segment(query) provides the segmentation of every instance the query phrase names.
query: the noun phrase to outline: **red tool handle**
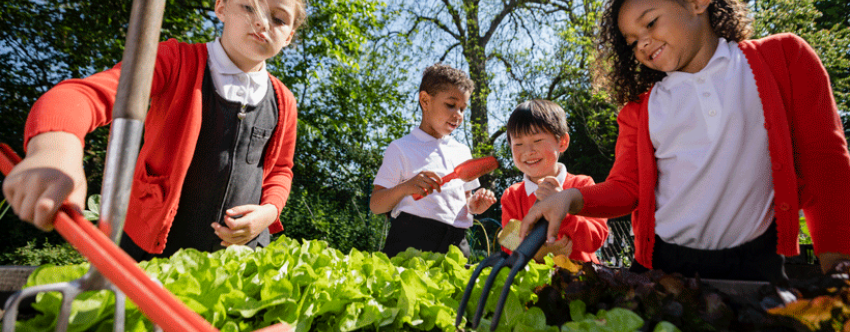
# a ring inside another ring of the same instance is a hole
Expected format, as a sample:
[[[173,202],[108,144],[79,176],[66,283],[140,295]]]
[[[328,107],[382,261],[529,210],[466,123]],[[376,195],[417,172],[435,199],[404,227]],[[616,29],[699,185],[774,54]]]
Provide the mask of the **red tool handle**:
[[[444,184],[454,179],[458,178],[458,174],[456,172],[452,172],[442,177],[442,183]],[[417,194],[413,194],[415,195],[412,195],[413,199],[417,201],[423,198],[425,196]]]
[[[94,267],[126,294],[140,309],[150,319],[166,331],[219,331],[202,317],[188,308],[168,291],[157,284],[138,267],[137,263],[78,212],[64,203],[54,221],[54,228],[84,256],[91,262]],[[0,144],[0,171],[7,175],[21,159],[6,144]],[[282,323],[260,330],[265,331],[291,331],[290,327]]]
[[[499,166],[497,159],[493,156],[482,157],[468,160],[455,167],[455,169],[450,173],[442,177],[442,185],[444,185],[450,181],[460,177],[464,181],[471,181],[498,168]],[[424,196],[417,194],[411,195],[416,201],[420,200]]]

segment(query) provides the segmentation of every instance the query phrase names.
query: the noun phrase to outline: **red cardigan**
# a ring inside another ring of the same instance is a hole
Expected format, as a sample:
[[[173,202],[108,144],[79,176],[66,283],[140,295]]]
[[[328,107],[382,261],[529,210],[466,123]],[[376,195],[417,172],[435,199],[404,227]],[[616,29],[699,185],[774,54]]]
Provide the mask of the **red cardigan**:
[[[208,57],[206,45],[180,43],[173,39],[159,44],[151,90],[151,104],[145,121],[144,142],[139,154],[124,229],[139,247],[151,253],[161,253],[177,210],[183,182],[193,155],[201,125],[202,105],[201,88]],[[115,67],[83,79],[71,79],[61,82],[38,99],[29,115],[25,129],[25,148],[30,138],[44,132],[61,131],[74,134],[84,143],[84,136],[98,127],[110,123],[122,64],[118,63]],[[261,204],[273,204],[281,211],[289,195],[293,175],[292,170],[296,136],[297,114],[295,97],[280,81],[270,75],[273,88],[278,100],[279,120],[265,153]],[[277,221],[268,228],[274,233],[283,230],[281,222]]]
[[[561,224],[558,234],[559,238],[566,236],[573,240],[572,252],[569,258],[574,260],[599,262],[595,253],[602,245],[609,232],[605,218],[596,218],[572,215],[567,215]],[[505,227],[511,219],[522,219],[537,200],[536,195],[527,195],[524,181],[514,184],[506,189],[501,198],[502,212],[502,226]],[[596,184],[591,177],[583,175],[575,175],[568,173],[562,186],[565,189],[583,187]],[[505,252],[510,253],[510,250],[503,248]]]
[[[850,156],[827,73],[815,52],[803,39],[792,34],[779,34],[762,39],[742,41],[739,45],[753,71],[764,111],[775,196],[774,203],[778,235],[777,253],[788,256],[798,255],[798,209],[803,210],[813,241],[815,253],[832,252],[850,254]],[[648,91],[638,101],[625,104],[618,117],[619,133],[615,154],[615,163],[606,181],[597,185],[579,189],[584,197],[583,215],[613,217],[631,213],[636,247],[636,261],[651,269],[654,240],[656,200],[654,192],[657,182],[657,167],[648,127]]]

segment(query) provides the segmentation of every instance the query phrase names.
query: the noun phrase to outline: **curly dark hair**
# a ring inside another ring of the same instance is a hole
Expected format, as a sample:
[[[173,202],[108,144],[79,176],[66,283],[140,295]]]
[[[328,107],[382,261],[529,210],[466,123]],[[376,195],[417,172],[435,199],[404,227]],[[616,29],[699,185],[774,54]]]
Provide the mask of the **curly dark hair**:
[[[463,92],[467,92],[471,94],[474,89],[473,81],[469,78],[467,74],[463,71],[441,63],[437,63],[428,67],[424,71],[419,91],[426,91],[429,95],[434,96],[439,92],[444,91],[450,87],[455,87]]]
[[[535,99],[523,102],[514,109],[510,116],[506,126],[508,144],[511,142],[511,137],[516,137],[524,135],[532,135],[544,131],[552,134],[558,139],[568,134],[565,111],[560,105],[548,100]]]
[[[665,73],[647,67],[639,62],[635,57],[632,49],[627,43],[619,28],[618,18],[621,7],[626,0],[609,0],[600,21],[596,45],[597,57],[594,75],[597,85],[610,91],[614,100],[620,104],[639,100],[641,94],[649,90],[654,83],[659,81],[665,77]],[[711,27],[718,36],[730,41],[740,42],[748,38],[752,33],[751,20],[748,16],[748,11],[744,2],[739,0],[712,0],[707,10]],[[668,0],[683,3],[687,0]]]

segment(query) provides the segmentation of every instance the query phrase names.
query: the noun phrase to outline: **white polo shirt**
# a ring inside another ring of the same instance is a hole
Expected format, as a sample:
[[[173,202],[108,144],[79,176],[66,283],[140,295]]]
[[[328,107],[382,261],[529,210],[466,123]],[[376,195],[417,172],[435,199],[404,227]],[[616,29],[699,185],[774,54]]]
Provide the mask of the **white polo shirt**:
[[[525,190],[528,197],[535,193],[539,186],[536,182],[532,181],[528,176],[524,174],[523,177],[523,181],[525,185]],[[558,169],[558,173],[556,177],[559,187],[563,187],[564,183],[566,179],[567,171],[566,167],[563,163],[557,162]]]
[[[228,101],[238,102],[244,105],[256,106],[265,97],[269,82],[269,78],[264,62],[262,68],[256,72],[245,73],[235,65],[226,53],[220,43],[220,38],[216,38],[215,40],[206,44],[208,53],[208,65],[210,70],[212,81],[217,93]]]
[[[432,171],[441,177],[452,172],[457,165],[472,158],[470,149],[449,136],[437,139],[417,127],[409,134],[392,142],[388,147],[385,152],[382,164],[374,180],[374,185],[391,188],[409,179],[423,171]],[[403,211],[420,217],[436,220],[460,228],[469,228],[472,224],[472,215],[468,212],[466,202],[466,192],[480,187],[478,179],[468,182],[464,182],[458,178],[442,185],[441,192],[434,192],[416,202],[410,195],[406,196],[391,210],[391,216],[395,218]]]
[[[649,99],[649,130],[658,166],[656,225],[656,233],[665,241],[691,248],[716,250],[733,247],[750,241],[764,233],[774,218],[772,206],[774,195],[763,109],[754,77],[746,58],[736,43],[721,38],[716,51],[704,69],[696,73],[672,72],[653,87]]]

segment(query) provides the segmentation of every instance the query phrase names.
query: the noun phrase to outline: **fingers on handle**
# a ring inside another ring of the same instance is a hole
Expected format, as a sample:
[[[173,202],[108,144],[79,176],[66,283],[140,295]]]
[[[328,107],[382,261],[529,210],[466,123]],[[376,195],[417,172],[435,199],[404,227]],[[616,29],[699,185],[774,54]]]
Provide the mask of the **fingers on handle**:
[[[530,231],[531,227],[536,224],[541,215],[542,215],[537,206],[532,206],[526,215],[523,219],[520,228],[520,238],[524,238],[526,234]]]
[[[553,222],[549,222],[547,233],[547,238],[548,243],[554,243],[558,236],[558,232],[560,227],[560,223]]]
[[[53,221],[60,205],[56,201],[43,197],[38,199],[35,205],[34,214],[32,222],[38,228],[44,231],[49,231],[53,230]]]

